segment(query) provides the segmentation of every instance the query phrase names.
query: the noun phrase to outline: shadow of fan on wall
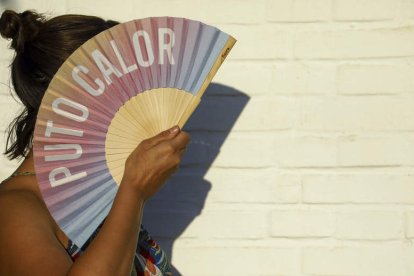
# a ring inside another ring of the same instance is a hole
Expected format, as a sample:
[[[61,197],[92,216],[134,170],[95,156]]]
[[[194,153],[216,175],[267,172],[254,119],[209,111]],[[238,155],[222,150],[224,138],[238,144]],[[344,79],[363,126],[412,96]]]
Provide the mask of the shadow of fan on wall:
[[[203,179],[219,153],[221,147],[228,136],[237,119],[249,101],[249,96],[231,87],[211,82],[199,105],[183,128],[191,135],[191,141],[178,171],[173,175],[156,195],[147,202],[144,212],[142,223],[152,236],[160,245],[170,259],[173,267],[173,275],[181,275],[178,268],[174,266],[173,253],[174,243],[201,212],[209,192],[215,184]]]

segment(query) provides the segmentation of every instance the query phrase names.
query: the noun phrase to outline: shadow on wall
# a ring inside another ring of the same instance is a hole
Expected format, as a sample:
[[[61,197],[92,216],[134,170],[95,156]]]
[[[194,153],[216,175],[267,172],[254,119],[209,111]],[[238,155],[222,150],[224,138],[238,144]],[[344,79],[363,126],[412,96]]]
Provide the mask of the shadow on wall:
[[[233,88],[212,82],[204,95],[200,104],[183,129],[191,134],[191,142],[183,159],[179,170],[169,180],[156,195],[147,202],[142,223],[151,235],[160,245],[173,263],[172,256],[174,242],[201,212],[208,194],[213,185],[203,178],[219,153],[220,149],[242,111],[250,99],[247,95]],[[181,275],[178,268],[173,266],[173,275]]]

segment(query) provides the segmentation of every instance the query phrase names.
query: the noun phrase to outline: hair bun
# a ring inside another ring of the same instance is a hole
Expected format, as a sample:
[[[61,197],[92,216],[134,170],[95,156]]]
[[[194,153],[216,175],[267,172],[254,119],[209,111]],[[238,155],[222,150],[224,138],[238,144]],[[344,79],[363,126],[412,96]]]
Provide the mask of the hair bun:
[[[24,47],[25,43],[31,41],[37,35],[42,24],[43,24],[44,18],[43,16],[33,11],[28,10],[23,12],[19,14],[14,11],[10,10],[5,10],[2,14],[0,20],[0,33],[2,37],[8,39],[12,39],[11,47],[17,51],[22,51]]]

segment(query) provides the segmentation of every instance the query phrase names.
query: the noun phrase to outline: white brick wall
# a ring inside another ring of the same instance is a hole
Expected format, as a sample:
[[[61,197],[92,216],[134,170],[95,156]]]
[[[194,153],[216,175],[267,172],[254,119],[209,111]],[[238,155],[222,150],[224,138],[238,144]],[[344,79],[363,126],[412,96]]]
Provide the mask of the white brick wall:
[[[395,14],[396,8],[400,2],[393,0],[333,0],[333,18],[340,21],[366,21],[387,20],[394,19],[396,15]]]
[[[182,175],[166,185],[161,193],[155,197],[145,219],[156,239],[163,239],[164,223],[174,224],[176,214],[187,214],[191,219],[175,241],[171,253],[174,266],[184,275],[377,275],[414,276],[414,60],[414,0],[195,0],[110,1],[50,0],[25,1],[17,0],[11,4],[18,9],[32,8],[56,14],[66,13],[89,13],[120,20],[160,15],[181,16],[200,20],[218,27],[236,37],[239,41],[214,80],[246,94],[249,100],[202,181],[208,186],[207,197],[198,200],[198,182]],[[12,54],[2,39],[0,55],[0,88],[1,144],[6,124],[19,107],[8,97],[7,81],[7,65]],[[205,98],[205,105],[219,111],[210,119],[217,123],[227,110],[236,110],[244,100],[234,93],[225,98],[220,94]],[[197,174],[194,167],[210,154],[209,149],[193,147],[187,154],[194,156],[186,159],[185,170]],[[194,137],[207,143],[217,144],[223,136],[219,125],[213,123],[206,133],[194,133]],[[169,189],[178,188],[181,183],[187,191],[177,199],[177,210],[170,210],[171,199],[162,198]],[[15,163],[2,158],[0,175],[3,179],[13,170]],[[187,207],[204,202],[201,212],[194,216]]]

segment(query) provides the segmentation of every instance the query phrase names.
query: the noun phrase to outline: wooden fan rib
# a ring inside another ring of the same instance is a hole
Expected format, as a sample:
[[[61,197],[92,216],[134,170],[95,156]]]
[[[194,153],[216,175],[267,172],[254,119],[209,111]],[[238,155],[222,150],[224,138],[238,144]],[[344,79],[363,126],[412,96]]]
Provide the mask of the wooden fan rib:
[[[149,137],[148,130],[145,123],[143,123],[143,118],[145,117],[141,110],[142,102],[140,105],[140,100],[138,99],[141,99],[143,94],[141,93],[132,98],[126,103],[123,106],[118,112],[120,116],[126,115],[125,116],[125,117],[129,117],[134,123],[138,129],[141,129],[143,137],[147,138]]]
[[[156,130],[151,122],[152,114],[152,108],[148,95],[153,90],[149,90],[142,93],[138,96],[133,98],[134,106],[139,107],[139,111],[140,109],[142,115],[141,120],[143,128],[147,130],[148,132],[149,137],[154,135],[156,134]]]
[[[122,137],[124,138],[133,140],[134,138],[137,139],[139,138],[139,129],[141,128],[137,128],[133,125],[132,124],[128,125],[129,121],[125,118],[118,114],[118,116],[115,116],[111,123],[111,124],[108,129],[108,133],[116,133],[118,137]]]

